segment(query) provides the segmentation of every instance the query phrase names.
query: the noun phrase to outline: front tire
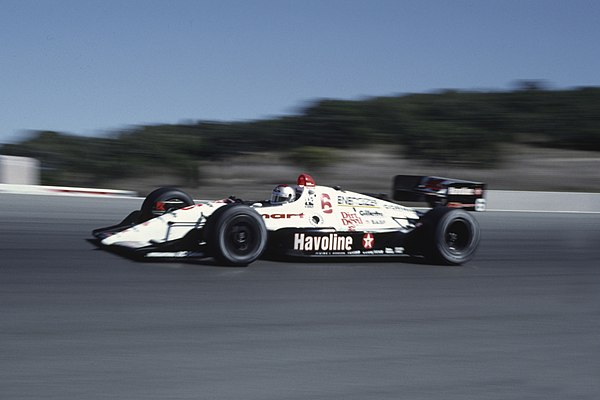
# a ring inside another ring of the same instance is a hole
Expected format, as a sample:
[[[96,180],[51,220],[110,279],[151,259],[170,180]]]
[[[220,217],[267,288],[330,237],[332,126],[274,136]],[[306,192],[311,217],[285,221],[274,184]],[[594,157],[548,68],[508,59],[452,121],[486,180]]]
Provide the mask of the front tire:
[[[250,206],[234,204],[220,208],[210,217],[205,228],[205,235],[210,254],[215,257],[219,264],[233,266],[246,266],[260,257],[266,248],[267,242],[267,231],[261,216]]]
[[[193,205],[195,204],[192,198],[186,193],[178,189],[169,187],[165,187],[154,190],[146,197],[143,203],[140,211],[139,222],[141,223],[164,214],[184,207]]]

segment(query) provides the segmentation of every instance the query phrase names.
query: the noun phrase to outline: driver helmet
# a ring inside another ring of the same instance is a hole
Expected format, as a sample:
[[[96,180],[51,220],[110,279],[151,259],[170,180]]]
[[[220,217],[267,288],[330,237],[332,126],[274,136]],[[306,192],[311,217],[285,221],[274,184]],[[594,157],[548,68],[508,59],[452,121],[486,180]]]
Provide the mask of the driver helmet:
[[[295,200],[295,190],[291,187],[287,185],[279,185],[273,189],[271,200],[271,204],[282,204],[292,202]]]

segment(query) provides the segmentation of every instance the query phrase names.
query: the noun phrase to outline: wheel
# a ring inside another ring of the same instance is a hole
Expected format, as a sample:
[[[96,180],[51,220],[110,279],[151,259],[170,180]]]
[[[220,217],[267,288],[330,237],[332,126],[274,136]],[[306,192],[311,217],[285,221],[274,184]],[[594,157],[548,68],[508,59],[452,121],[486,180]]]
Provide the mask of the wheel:
[[[478,246],[480,239],[480,229],[478,224],[474,217],[464,210],[445,207],[440,207],[430,211],[422,217],[419,237],[420,245],[423,255],[429,262],[451,265],[460,265],[470,260]]]
[[[246,205],[234,204],[219,208],[209,219],[205,227],[205,236],[210,255],[214,256],[219,264],[234,266],[246,266],[260,257],[265,249],[267,242],[267,231],[261,216],[252,208]]]
[[[148,220],[164,214],[171,211],[195,204],[192,198],[186,193],[176,188],[164,187],[155,190],[146,197],[143,203],[140,211],[139,222],[144,222]]]

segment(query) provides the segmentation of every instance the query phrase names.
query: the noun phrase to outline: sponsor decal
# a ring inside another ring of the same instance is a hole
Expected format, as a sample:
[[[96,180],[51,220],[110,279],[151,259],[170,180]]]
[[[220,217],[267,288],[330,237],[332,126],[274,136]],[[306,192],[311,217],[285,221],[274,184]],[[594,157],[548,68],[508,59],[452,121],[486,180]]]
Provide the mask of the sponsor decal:
[[[285,219],[300,218],[304,218],[304,214],[302,213],[297,214],[297,213],[277,213],[273,214],[261,214],[264,219]]]
[[[305,207],[308,208],[314,208],[314,205],[316,196],[313,191],[313,193],[309,193],[305,201]]]
[[[353,238],[350,236],[333,233],[326,235],[309,235],[302,233],[294,233],[293,250],[308,251],[348,251],[352,250],[353,242]]]
[[[361,253],[364,255],[381,255],[385,254],[384,251],[385,250],[366,250]]]
[[[449,187],[448,190],[448,195],[467,195],[471,196],[476,194],[476,189],[472,188],[464,187],[460,188],[454,187]]]
[[[379,212],[380,211],[364,210],[360,210],[359,213],[359,215],[364,216],[379,217],[383,217],[383,213]]]
[[[398,204],[390,203],[383,203],[383,208],[390,210],[401,211],[405,211],[410,212],[413,211],[409,208],[402,206]]]
[[[360,217],[355,213],[341,212],[341,216],[343,225],[348,226],[352,226],[359,225],[363,224],[363,221],[361,217]]]
[[[377,207],[377,200],[372,198],[351,196],[337,195],[337,201],[338,205],[342,206],[357,207]]]
[[[374,235],[370,233],[367,233],[363,236],[362,241],[362,245],[364,249],[369,250],[373,248],[374,246]]]

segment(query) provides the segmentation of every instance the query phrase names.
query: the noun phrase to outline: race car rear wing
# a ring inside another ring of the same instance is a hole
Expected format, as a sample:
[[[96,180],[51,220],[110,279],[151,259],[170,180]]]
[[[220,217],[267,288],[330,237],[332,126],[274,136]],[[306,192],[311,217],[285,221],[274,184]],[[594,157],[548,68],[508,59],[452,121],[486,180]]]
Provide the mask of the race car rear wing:
[[[486,184],[479,182],[475,182],[448,178],[428,176],[400,175],[394,176],[393,187],[393,199],[398,201],[417,202],[427,202],[431,207],[444,206],[463,209],[473,211],[484,211],[486,207],[485,194]]]

